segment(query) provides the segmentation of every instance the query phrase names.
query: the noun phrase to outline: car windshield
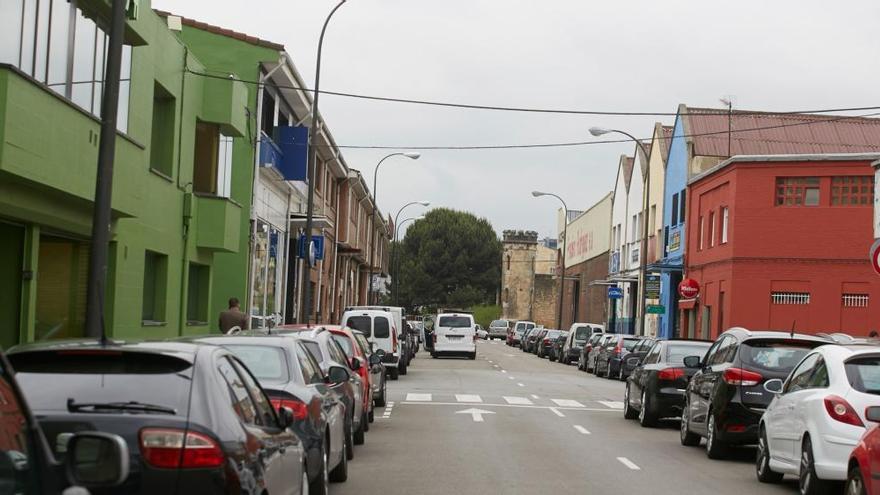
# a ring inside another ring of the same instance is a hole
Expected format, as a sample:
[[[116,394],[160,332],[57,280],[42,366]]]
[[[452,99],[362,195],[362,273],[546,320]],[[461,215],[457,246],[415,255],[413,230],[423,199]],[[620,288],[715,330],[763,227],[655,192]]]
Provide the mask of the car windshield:
[[[159,406],[175,410],[177,414],[185,414],[188,409],[193,367],[191,362],[175,357],[159,354],[136,352],[93,352],[74,353],[49,351],[12,354],[8,356],[16,371],[16,377],[31,407],[40,412],[68,412],[68,398],[79,404],[101,404],[135,402]],[[137,411],[124,411],[133,414]]]
[[[277,347],[258,345],[223,345],[236,355],[248,368],[251,372],[258,380],[263,381],[286,382],[288,378],[287,367],[287,363],[282,349]]]
[[[439,318],[439,322],[438,326],[442,327],[451,328],[467,328],[472,326],[471,318],[468,316],[442,316]]]
[[[345,353],[348,358],[353,357],[353,349],[351,340],[347,336],[339,334],[333,333],[332,336],[334,340],[338,343]]]
[[[506,320],[495,320],[491,322],[490,327],[507,327],[508,324]]]
[[[790,372],[806,354],[813,348],[822,343],[819,342],[781,340],[753,340],[747,341],[740,346],[740,358],[744,366],[775,372]]]
[[[590,335],[590,328],[586,326],[580,326],[575,329],[575,334],[574,339],[581,341],[588,339]]]
[[[372,335],[372,331],[371,318],[368,316],[351,316],[347,321],[347,326],[353,329],[358,330],[364,333],[364,335],[368,337]]]
[[[845,368],[848,380],[852,387],[859,392],[877,395],[880,395],[880,357],[873,356],[869,357],[860,358],[849,361],[845,364]]]
[[[551,330],[552,331],[548,331],[544,336],[546,338],[552,339],[558,337],[560,333],[561,332],[557,331]]]
[[[631,351],[640,341],[640,339],[636,338],[625,338],[624,341],[624,349],[628,351]]]
[[[685,357],[692,356],[700,356],[701,359],[705,354],[706,350],[711,346],[711,343],[671,343],[667,346],[666,355],[666,362],[676,365],[682,365]]]

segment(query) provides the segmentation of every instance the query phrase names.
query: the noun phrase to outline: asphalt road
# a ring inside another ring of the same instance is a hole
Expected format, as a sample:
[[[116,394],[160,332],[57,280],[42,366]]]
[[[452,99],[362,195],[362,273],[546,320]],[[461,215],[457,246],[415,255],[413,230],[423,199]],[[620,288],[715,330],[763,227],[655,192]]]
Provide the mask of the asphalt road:
[[[497,340],[479,343],[477,359],[432,359],[423,351],[411,364],[408,374],[388,383],[389,402],[387,408],[378,408],[365,445],[356,448],[354,461],[349,465],[349,481],[331,486],[333,494],[522,494],[645,493],[651,495],[797,493],[796,480],[788,477],[782,485],[759,484],[754,475],[754,448],[735,449],[729,461],[709,461],[703,449],[680,446],[676,421],[650,430],[624,419],[621,411],[624,384],[580,372],[574,365],[566,366],[526,354]]]

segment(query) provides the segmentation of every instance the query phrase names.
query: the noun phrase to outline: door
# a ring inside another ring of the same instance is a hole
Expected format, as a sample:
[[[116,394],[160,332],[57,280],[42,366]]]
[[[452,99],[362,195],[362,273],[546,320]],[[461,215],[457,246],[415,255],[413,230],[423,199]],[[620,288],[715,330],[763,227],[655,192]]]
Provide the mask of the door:
[[[765,422],[765,427],[773,456],[788,463],[794,462],[799,458],[800,450],[800,435],[797,431],[799,422],[796,418],[798,406],[809,388],[809,380],[816,364],[819,360],[819,353],[813,353],[805,358],[791,373],[783,388],[782,393],[777,396],[768,408],[768,412]]]
[[[313,390],[315,396],[321,397],[320,407],[322,416],[330,433],[330,450],[328,457],[332,467],[341,460],[341,455],[344,455],[344,406],[335,395],[329,391],[324,380],[324,375],[317,361],[300,341],[296,348],[297,357],[304,375],[306,385]],[[320,459],[310,459],[311,466],[320,464]]]
[[[21,308],[23,253],[24,249],[24,228],[16,225],[0,222],[0,321],[4,322],[6,329],[0,336],[0,347],[8,349],[18,343],[20,334],[19,323]]]
[[[720,369],[724,360],[725,353],[734,342],[734,337],[724,336],[713,344],[706,356],[702,368],[693,378],[691,384],[688,388],[690,405],[689,417],[692,430],[706,432],[706,426],[708,419],[708,415],[711,404],[711,396],[717,381],[720,377]]]

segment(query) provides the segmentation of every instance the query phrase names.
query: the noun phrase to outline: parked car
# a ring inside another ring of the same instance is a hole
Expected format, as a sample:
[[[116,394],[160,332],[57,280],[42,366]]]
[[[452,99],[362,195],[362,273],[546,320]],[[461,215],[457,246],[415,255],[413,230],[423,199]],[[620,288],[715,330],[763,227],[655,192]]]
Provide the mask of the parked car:
[[[515,346],[520,346],[523,338],[523,334],[527,331],[532,329],[536,326],[534,322],[528,321],[517,321],[509,335],[508,345]]]
[[[387,384],[385,368],[381,362],[384,351],[380,349],[373,350],[373,345],[370,344],[362,332],[355,330],[351,330],[358,344],[370,365],[370,382],[373,389],[373,402],[374,406],[384,407],[386,404],[386,392]]]
[[[765,382],[764,388],[773,391],[775,395],[760,420],[756,469],[758,479],[763,482],[779,482],[785,474],[798,475],[801,494],[809,495],[825,493],[832,489],[831,481],[843,481],[847,479],[850,454],[864,433],[869,420],[866,416],[866,408],[880,404],[880,347],[866,345],[827,345],[815,349],[804,357],[785,380],[776,379]]]
[[[115,491],[126,493],[294,493],[308,486],[308,468],[301,441],[291,427],[294,421],[293,411],[285,407],[278,413],[254,377],[231,351],[218,346],[180,342],[163,342],[106,344],[95,341],[66,341],[18,346],[10,351],[9,358],[16,371],[16,376],[54,451],[64,452],[66,439],[80,428],[108,432],[124,437],[129,452],[130,474]],[[343,481],[340,471],[334,470],[337,479]]]
[[[680,417],[684,401],[685,390],[690,379],[696,372],[698,368],[689,368],[684,365],[684,358],[690,356],[702,356],[713,343],[707,341],[683,340],[661,340],[653,342],[648,352],[642,358],[631,355],[625,361],[640,360],[627,380],[624,396],[624,418],[629,419],[638,418],[641,425],[645,427],[654,426],[659,418]]]
[[[342,316],[341,325],[360,331],[366,336],[369,342],[376,344],[377,349],[382,349],[385,353],[382,360],[392,380],[397,380],[401,371],[406,368],[406,361],[403,357],[405,352],[398,340],[398,333],[393,321],[393,315],[388,311],[377,309],[347,309]]]
[[[630,351],[639,341],[641,337],[617,334],[610,338],[600,350],[596,362],[594,371],[597,376],[604,376],[607,378],[619,377],[620,371],[622,367],[623,360]]]
[[[476,337],[480,339],[487,340],[488,340],[488,331],[484,330],[480,324],[475,324],[475,329]]]
[[[535,349],[535,353],[538,357],[543,358],[548,357],[549,351],[552,344],[560,334],[561,330],[550,329],[546,329],[536,341]]]
[[[409,344],[405,331],[403,315],[403,308],[391,306],[351,306],[345,308],[340,324],[363,332],[369,336],[364,329],[355,327],[347,323],[348,316],[352,314],[356,315],[361,314],[365,311],[370,312],[377,311],[381,312],[389,317],[391,327],[388,337],[376,337],[377,345],[385,351],[386,355],[383,362],[391,369],[392,380],[397,379],[397,375],[407,375],[408,365],[410,361]],[[376,329],[381,332],[381,321]]]
[[[434,346],[431,356],[435,358],[442,354],[463,354],[472,360],[476,359],[475,324],[472,315],[467,313],[439,313],[436,318],[436,322],[434,330]]]
[[[410,323],[404,321],[403,325],[404,327],[404,334],[406,338],[407,346],[406,344],[407,356],[407,369],[411,362],[416,356],[419,349],[419,343],[417,333]]]
[[[321,493],[333,471],[332,479],[337,480],[347,476],[346,441],[348,433],[345,420],[346,412],[344,403],[339,400],[340,393],[334,390],[341,386],[342,380],[329,384],[329,378],[321,369],[320,365],[306,349],[303,342],[280,335],[256,335],[246,336],[239,334],[231,336],[206,336],[186,339],[190,341],[221,346],[232,352],[252,373],[266,393],[272,405],[278,410],[288,408],[293,412],[294,422],[292,427],[303,444],[309,481],[313,489]]]
[[[551,343],[549,351],[547,351],[548,359],[552,362],[559,360],[561,360],[562,354],[562,349],[569,336],[569,332],[561,331],[557,337]]]
[[[506,339],[508,336],[508,332],[511,328],[511,324],[509,320],[499,319],[491,322],[488,328],[488,339]]]
[[[603,349],[611,342],[616,340],[619,334],[602,334],[601,338],[592,346],[586,358],[585,365],[585,371],[596,374],[598,360]]]
[[[543,327],[536,327],[533,331],[528,334],[526,341],[526,351],[533,354],[537,354],[537,348],[538,344],[548,330]]]
[[[619,377],[621,381],[625,381],[631,374],[634,368],[640,364],[640,360],[645,357],[648,352],[653,346],[657,339],[653,337],[642,337],[630,351],[629,353],[623,361],[623,365],[620,369]]]
[[[833,342],[822,337],[775,331],[753,331],[736,327],[722,333],[703,357],[689,356],[684,361],[686,366],[700,368],[688,384],[681,423],[680,440],[683,445],[698,445],[701,437],[706,437],[706,453],[712,459],[725,457],[728,446],[734,444],[755,444],[758,440],[758,427],[762,412],[771,402],[773,394],[764,388],[765,381],[785,378],[803,357],[813,348]]]
[[[523,352],[528,352],[528,346],[529,338],[531,334],[540,330],[540,327],[536,327],[526,328],[523,332],[520,339],[520,350]]]
[[[362,416],[363,432],[355,431],[355,444],[363,444],[363,433],[369,430],[369,424],[374,420],[373,407],[373,387],[371,383],[373,376],[370,363],[358,343],[352,330],[339,326],[323,325],[330,332],[333,338],[345,354],[350,369],[358,374],[361,379],[362,391],[361,396],[363,403]]]
[[[587,371],[587,365],[589,362],[589,356],[595,346],[596,347],[606,334],[595,333],[590,336],[582,349],[580,354],[578,357],[578,369],[582,371]]]
[[[575,323],[570,326],[567,338],[563,346],[559,362],[563,364],[569,364],[579,358],[582,349],[591,335],[604,333],[604,326],[602,325],[587,323]]]
[[[876,423],[880,422],[880,406],[867,407],[865,414],[866,419],[875,424],[866,431],[855,448],[850,455],[848,475],[844,493],[848,495],[880,495],[880,479],[875,478],[880,471],[880,428]]]

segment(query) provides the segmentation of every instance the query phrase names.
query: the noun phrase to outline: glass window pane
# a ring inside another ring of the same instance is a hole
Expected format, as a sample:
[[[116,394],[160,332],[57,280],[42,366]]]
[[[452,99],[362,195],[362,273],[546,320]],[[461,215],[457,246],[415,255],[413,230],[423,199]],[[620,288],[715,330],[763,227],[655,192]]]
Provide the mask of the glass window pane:
[[[68,62],[70,21],[75,9],[65,0],[55,0],[52,5],[51,26],[52,30],[49,48],[49,68],[46,82],[52,90],[62,95],[66,94],[68,75]]]
[[[129,101],[130,96],[131,74],[131,62],[132,50],[131,46],[123,45],[122,50],[119,96],[117,115],[117,128],[120,132],[127,133],[128,129]]]
[[[8,63],[14,66],[18,67],[21,47],[21,33],[22,25],[21,20],[23,3],[22,0],[5,0],[0,2],[0,63]]]
[[[94,80],[92,103],[92,107],[91,111],[95,116],[100,117],[101,113],[103,85],[104,76],[106,65],[107,36],[102,30],[98,29],[95,43],[93,80]]]
[[[93,79],[94,77],[94,47],[97,28],[95,23],[78,11],[75,30],[72,97],[73,102],[87,110],[91,109]]]
[[[804,204],[808,206],[815,206],[819,204],[819,194],[820,192],[818,188],[809,188],[805,189],[804,200]]]
[[[33,75],[34,53],[34,49],[37,15],[37,0],[24,0],[24,11],[22,19],[22,31],[21,44],[20,69],[27,74]]]
[[[49,46],[51,9],[50,11],[51,0],[39,0],[37,7],[37,27],[36,46],[35,51],[36,55],[34,65],[34,78],[41,82],[46,82],[46,74]]]

